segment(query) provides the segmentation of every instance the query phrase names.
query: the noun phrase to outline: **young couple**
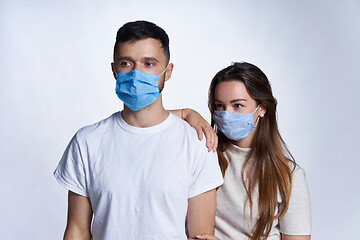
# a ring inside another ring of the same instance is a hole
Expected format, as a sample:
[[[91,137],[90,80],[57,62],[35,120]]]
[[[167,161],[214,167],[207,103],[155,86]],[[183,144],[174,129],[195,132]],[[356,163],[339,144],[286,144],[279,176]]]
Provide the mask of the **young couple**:
[[[209,91],[209,107],[211,114],[211,126],[196,112],[190,109],[168,111],[163,108],[161,93],[167,80],[171,77],[173,65],[170,61],[169,40],[165,30],[147,21],[128,22],[118,30],[114,50],[114,61],[111,65],[116,82],[116,94],[124,103],[124,109],[97,123],[80,129],[70,142],[54,174],[59,183],[68,188],[68,219],[64,239],[176,239],[180,240],[193,239],[263,239],[308,240],[311,233],[309,197],[304,171],[296,164],[279,133],[276,118],[276,103],[268,79],[260,69],[250,63],[235,63],[217,73],[211,83]],[[199,138],[205,133],[208,142],[197,140],[197,132],[191,125],[197,129]]]

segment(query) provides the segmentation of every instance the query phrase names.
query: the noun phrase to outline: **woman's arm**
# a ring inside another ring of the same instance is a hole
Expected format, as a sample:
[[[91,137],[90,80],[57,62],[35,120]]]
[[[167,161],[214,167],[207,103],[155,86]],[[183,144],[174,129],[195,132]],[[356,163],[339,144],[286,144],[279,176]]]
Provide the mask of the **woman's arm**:
[[[168,110],[174,114],[186,121],[193,127],[196,129],[198,136],[199,140],[203,140],[203,134],[205,134],[206,141],[206,145],[209,151],[216,151],[218,143],[218,139],[216,134],[211,126],[199,113],[192,109],[186,108],[183,109],[172,110]]]
[[[291,235],[281,234],[281,240],[311,240],[311,235]]]
[[[220,239],[212,235],[206,234],[200,234],[202,235],[198,235],[197,234],[196,239],[211,240],[220,240]],[[189,238],[189,240],[193,240],[193,238]]]

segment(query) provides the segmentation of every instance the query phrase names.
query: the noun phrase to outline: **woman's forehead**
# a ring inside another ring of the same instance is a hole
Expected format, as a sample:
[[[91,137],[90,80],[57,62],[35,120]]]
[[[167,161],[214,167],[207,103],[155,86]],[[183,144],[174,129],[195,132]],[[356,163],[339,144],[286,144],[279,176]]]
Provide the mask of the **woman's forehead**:
[[[235,80],[233,80],[221,82],[216,86],[215,91],[215,98],[227,98],[225,99],[231,98],[235,98],[248,99],[250,96],[247,91],[244,83],[240,81]]]

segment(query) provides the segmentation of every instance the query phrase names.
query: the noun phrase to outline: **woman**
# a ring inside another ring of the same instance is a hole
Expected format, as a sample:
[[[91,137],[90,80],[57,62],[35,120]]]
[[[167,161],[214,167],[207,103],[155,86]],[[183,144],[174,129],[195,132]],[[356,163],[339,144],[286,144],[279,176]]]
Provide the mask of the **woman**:
[[[232,239],[236,240],[247,239],[258,240],[262,239],[305,240],[311,239],[311,223],[309,193],[303,170],[296,163],[281,136],[278,129],[276,117],[276,100],[273,96],[269,81],[264,73],[257,66],[244,62],[242,63],[235,63],[216,74],[211,83],[209,91],[209,107],[212,117],[211,126],[215,128],[219,143],[217,150],[220,164],[225,182],[217,191],[217,206],[215,236],[211,236],[206,234],[197,236],[198,239]],[[185,110],[185,118],[191,125],[196,125],[203,119],[190,110]]]

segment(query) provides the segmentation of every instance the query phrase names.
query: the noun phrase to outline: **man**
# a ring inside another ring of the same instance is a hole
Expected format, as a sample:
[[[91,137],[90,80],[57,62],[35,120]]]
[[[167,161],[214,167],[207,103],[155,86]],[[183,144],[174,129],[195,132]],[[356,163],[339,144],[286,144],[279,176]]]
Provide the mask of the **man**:
[[[128,22],[118,30],[114,51],[113,73],[116,80],[116,93],[124,103],[124,110],[113,115],[93,125],[84,127],[78,131],[69,144],[54,174],[57,180],[69,190],[68,205],[68,220],[64,239],[177,239],[182,240],[187,239],[185,232],[185,223],[186,219],[190,237],[195,238],[197,234],[213,233],[216,204],[216,188],[223,183],[215,152],[208,152],[203,142],[197,140],[196,133],[187,123],[164,109],[161,94],[165,83],[171,76],[173,64],[169,62],[170,57],[168,37],[164,30],[152,23],[144,21]]]

